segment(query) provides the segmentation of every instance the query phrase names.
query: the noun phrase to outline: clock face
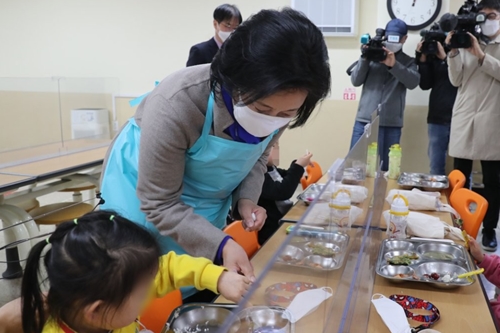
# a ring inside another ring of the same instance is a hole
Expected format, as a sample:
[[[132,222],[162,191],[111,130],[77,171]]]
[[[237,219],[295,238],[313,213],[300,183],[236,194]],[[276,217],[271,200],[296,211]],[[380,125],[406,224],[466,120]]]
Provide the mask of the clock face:
[[[409,30],[419,30],[433,23],[437,17],[441,9],[442,4],[442,0],[387,0],[387,6],[391,18],[397,18],[403,20],[407,25]]]

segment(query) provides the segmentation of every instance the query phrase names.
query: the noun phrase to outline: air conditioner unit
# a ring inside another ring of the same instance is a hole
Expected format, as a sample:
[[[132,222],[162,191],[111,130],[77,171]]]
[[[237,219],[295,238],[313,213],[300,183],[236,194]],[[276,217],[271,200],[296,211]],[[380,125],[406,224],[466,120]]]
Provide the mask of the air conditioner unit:
[[[107,109],[99,109],[87,108],[85,109],[75,109],[71,110],[71,123],[72,139],[110,139],[109,113]]]
[[[322,31],[324,36],[356,36],[357,0],[292,0],[292,8],[302,12]]]

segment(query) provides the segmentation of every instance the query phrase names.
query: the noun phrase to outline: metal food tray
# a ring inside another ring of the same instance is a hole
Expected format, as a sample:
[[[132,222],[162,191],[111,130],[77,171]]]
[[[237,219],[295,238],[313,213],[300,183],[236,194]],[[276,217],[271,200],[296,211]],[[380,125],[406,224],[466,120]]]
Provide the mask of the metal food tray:
[[[402,172],[398,179],[399,186],[405,189],[419,188],[423,188],[425,190],[443,190],[449,188],[449,181],[447,176],[443,175],[433,175],[417,173],[408,173]]]
[[[353,185],[362,185],[366,178],[366,173],[364,172],[366,171],[361,168],[357,167],[353,167],[351,168],[347,168],[343,169],[342,184]]]
[[[323,184],[311,184],[301,193],[297,196],[297,199],[302,201],[307,205],[308,205],[318,197],[325,187],[327,185]],[[328,202],[332,192],[326,191],[322,194],[324,195],[318,199],[318,202]]]
[[[343,265],[350,237],[346,234],[335,231],[330,232],[326,231],[306,230],[299,229],[297,233],[289,244],[285,248],[283,252],[279,255],[277,262],[280,264],[304,268],[308,268],[326,271],[339,269]],[[315,254],[313,247],[310,247],[315,245],[334,250],[336,253],[332,255],[325,255]]]
[[[386,239],[381,244],[376,267],[376,273],[381,276],[396,282],[411,281],[424,283],[428,283],[441,288],[453,288],[461,286],[470,286],[475,280],[475,278],[470,279],[464,278],[460,279],[456,278],[447,283],[439,280],[435,280],[424,276],[424,274],[429,274],[436,273],[440,274],[440,280],[446,274],[453,275],[454,272],[458,275],[474,270],[475,266],[466,250],[463,246],[448,242],[430,241],[411,239],[404,240]],[[411,265],[391,265],[386,261],[395,256],[416,253],[419,258],[411,261]],[[439,253],[451,257],[448,259],[436,259],[431,257]],[[399,277],[398,274],[403,274],[403,277]]]
[[[180,306],[173,311],[162,330],[161,333],[187,333],[196,332],[213,333],[218,331],[223,325],[225,321],[229,316],[238,306],[235,304],[224,304],[202,303],[191,303]],[[176,327],[181,326],[182,328]]]

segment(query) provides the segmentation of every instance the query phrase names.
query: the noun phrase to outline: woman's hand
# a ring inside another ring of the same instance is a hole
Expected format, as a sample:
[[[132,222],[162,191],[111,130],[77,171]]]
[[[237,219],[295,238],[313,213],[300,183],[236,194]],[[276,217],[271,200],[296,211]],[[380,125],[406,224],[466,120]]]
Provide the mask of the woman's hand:
[[[454,31],[450,31],[447,36],[445,40],[445,45],[450,45],[453,34],[454,36]],[[450,49],[450,51],[449,56],[452,57],[456,56],[459,53],[457,49]]]
[[[442,42],[437,42],[438,51],[437,56],[440,60],[444,60],[447,56],[443,46],[441,43]]]
[[[421,41],[417,44],[416,51],[416,52],[420,53],[420,55],[419,62],[424,63],[425,63],[427,59],[425,53],[424,55],[421,51],[423,45],[423,41]]]
[[[469,244],[470,252],[473,257],[477,262],[477,263],[481,263],[483,261],[484,257],[484,255],[479,245],[475,239],[470,236],[468,236],[469,240]]]
[[[306,153],[306,154],[301,157],[297,159],[295,163],[305,168],[308,165],[312,165],[311,159],[313,155],[309,152]]]
[[[238,211],[242,219],[244,228],[248,231],[259,231],[263,226],[266,220],[267,216],[265,209],[257,205],[252,201],[248,199],[240,199],[238,202]]]
[[[234,240],[230,239],[224,246],[222,254],[224,267],[226,267],[229,271],[237,273],[242,273],[246,277],[247,277],[252,283],[255,279],[253,267],[244,249],[238,244]]]
[[[218,281],[217,288],[220,294],[230,301],[237,303],[241,300],[251,286],[251,281],[246,277],[234,272],[223,272]]]
[[[482,62],[484,60],[485,54],[481,48],[479,42],[477,38],[469,32],[468,33],[468,34],[471,40],[471,47],[466,50],[468,51],[475,56]]]

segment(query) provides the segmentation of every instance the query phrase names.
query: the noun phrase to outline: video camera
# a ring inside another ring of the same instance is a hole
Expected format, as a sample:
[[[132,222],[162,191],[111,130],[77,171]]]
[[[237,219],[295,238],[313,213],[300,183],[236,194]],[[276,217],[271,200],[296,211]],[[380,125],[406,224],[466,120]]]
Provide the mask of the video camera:
[[[446,34],[440,28],[439,24],[434,23],[429,30],[420,30],[420,36],[423,37],[423,41],[421,50],[422,54],[429,55],[434,55],[438,53],[438,42],[444,46],[444,43],[446,38]]]
[[[455,31],[450,42],[450,46],[452,49],[463,48],[469,48],[472,44],[468,32],[477,37],[478,33],[477,26],[486,21],[486,16],[478,11],[477,5],[477,1],[473,0],[466,0],[459,10],[457,15],[447,13],[442,16],[439,23],[442,30],[446,32]]]
[[[361,38],[361,43],[363,44],[361,49],[362,53],[362,57],[370,61],[380,62],[385,60],[387,57],[387,53],[384,49],[384,43],[386,39],[385,36],[385,30],[380,28],[376,29],[376,34],[373,38],[368,34],[363,35]]]

